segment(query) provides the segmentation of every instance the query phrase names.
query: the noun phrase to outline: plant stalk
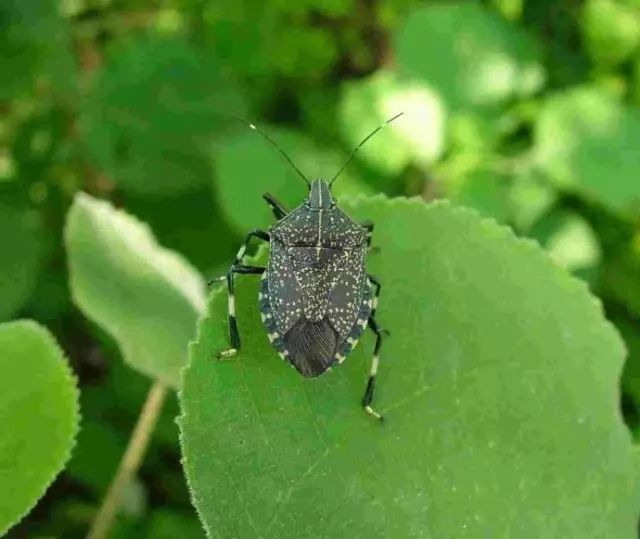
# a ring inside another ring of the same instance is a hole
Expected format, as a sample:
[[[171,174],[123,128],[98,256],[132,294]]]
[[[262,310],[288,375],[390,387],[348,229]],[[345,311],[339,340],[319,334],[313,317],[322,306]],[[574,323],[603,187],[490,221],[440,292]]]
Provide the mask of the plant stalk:
[[[134,477],[137,472],[146,451],[150,437],[157,421],[167,393],[167,387],[159,381],[155,381],[150,389],[124,454],[121,460],[117,471],[110,485],[106,495],[87,535],[87,539],[103,539],[107,537],[121,503],[124,489]]]

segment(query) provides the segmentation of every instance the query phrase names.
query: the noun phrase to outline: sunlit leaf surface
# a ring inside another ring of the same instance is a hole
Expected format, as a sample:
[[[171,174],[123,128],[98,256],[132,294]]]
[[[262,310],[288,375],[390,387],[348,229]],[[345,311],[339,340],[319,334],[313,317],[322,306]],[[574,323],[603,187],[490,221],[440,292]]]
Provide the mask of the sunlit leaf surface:
[[[378,197],[345,202],[345,208],[358,220],[371,219],[378,224],[373,237],[381,252],[370,255],[369,268],[384,282],[378,319],[392,333],[382,350],[377,406],[387,419],[381,424],[365,414],[360,407],[374,340],[368,335],[343,365],[316,379],[304,379],[280,360],[270,346],[257,311],[257,281],[252,275],[238,278],[237,311],[244,348],[236,360],[217,362],[216,353],[227,346],[225,291],[220,289],[211,296],[208,316],[203,319],[183,378],[181,427],[184,465],[198,511],[210,537],[608,537],[635,538],[640,489],[633,447],[618,408],[618,384],[624,353],[622,342],[585,286],[554,265],[535,244],[515,239],[509,231],[470,212],[441,203],[428,206],[421,202]]]

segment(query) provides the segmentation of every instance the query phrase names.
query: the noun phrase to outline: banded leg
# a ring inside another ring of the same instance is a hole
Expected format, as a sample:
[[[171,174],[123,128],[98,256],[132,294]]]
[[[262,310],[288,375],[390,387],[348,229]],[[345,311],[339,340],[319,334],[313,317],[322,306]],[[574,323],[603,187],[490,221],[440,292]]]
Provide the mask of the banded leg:
[[[367,247],[370,248],[371,246],[372,238],[372,234],[375,227],[374,223],[370,221],[366,221],[361,224],[361,225],[367,232]]]
[[[288,213],[282,204],[272,195],[268,193],[266,193],[261,196],[271,208],[273,213],[275,217],[278,221],[285,217]]]
[[[368,273],[368,278],[370,282],[375,288],[372,300],[372,309],[370,315],[371,318],[375,318],[376,310],[377,310],[378,300],[380,293],[382,287],[380,281],[374,276]]]
[[[270,237],[268,233],[259,229],[255,229],[248,234],[243,243],[240,247],[237,253],[233,263],[231,267],[239,265],[246,252],[249,243],[252,237],[255,237],[264,241],[269,241]],[[209,286],[217,282],[221,282],[227,280],[227,275],[208,281]]]
[[[238,273],[245,274],[256,273],[260,274],[264,272],[264,268],[260,268],[253,266],[245,266],[240,263],[246,252],[247,247],[252,237],[256,237],[265,241],[269,241],[270,237],[268,233],[261,230],[257,229],[250,232],[241,246],[238,251],[235,259],[226,276],[212,281],[209,283],[225,280],[227,281],[228,289],[228,317],[230,344],[230,348],[222,351],[218,355],[219,358],[229,358],[234,356],[240,348],[240,339],[235,316],[234,274]]]
[[[226,277],[228,288],[228,321],[230,344],[229,348],[218,353],[218,358],[227,359],[235,356],[241,347],[241,342],[236,320],[235,309],[235,290],[234,283],[236,274],[263,274],[266,268],[262,267],[234,264],[230,269]]]
[[[376,320],[371,315],[368,320],[368,327],[375,333],[376,337],[374,352],[372,359],[369,376],[362,402],[364,409],[367,413],[380,420],[383,420],[383,416],[376,411],[371,405],[373,400],[376,379],[379,361],[379,355],[385,331],[380,328]]]

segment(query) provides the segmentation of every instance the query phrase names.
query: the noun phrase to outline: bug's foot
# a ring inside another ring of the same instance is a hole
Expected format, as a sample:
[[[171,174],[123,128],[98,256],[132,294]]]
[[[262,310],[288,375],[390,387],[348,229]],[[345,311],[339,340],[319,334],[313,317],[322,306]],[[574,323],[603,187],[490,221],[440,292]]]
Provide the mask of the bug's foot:
[[[207,286],[209,286],[209,287],[217,283],[226,281],[227,277],[226,276],[222,276],[207,281]]]
[[[372,416],[380,421],[383,421],[384,417],[375,410],[371,407],[371,406],[368,405],[364,406],[364,408],[365,412]]]
[[[235,348],[229,348],[218,353],[217,356],[218,359],[224,360],[233,358],[237,353],[239,351]]]

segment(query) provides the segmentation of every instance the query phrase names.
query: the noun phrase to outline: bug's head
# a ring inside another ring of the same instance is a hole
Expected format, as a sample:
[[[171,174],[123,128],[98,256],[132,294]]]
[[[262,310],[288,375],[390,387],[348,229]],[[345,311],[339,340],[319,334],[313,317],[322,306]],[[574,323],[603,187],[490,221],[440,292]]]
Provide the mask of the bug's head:
[[[306,201],[307,206],[313,209],[331,209],[335,204],[335,202],[331,195],[330,186],[325,180],[317,179],[311,182],[308,197]]]

